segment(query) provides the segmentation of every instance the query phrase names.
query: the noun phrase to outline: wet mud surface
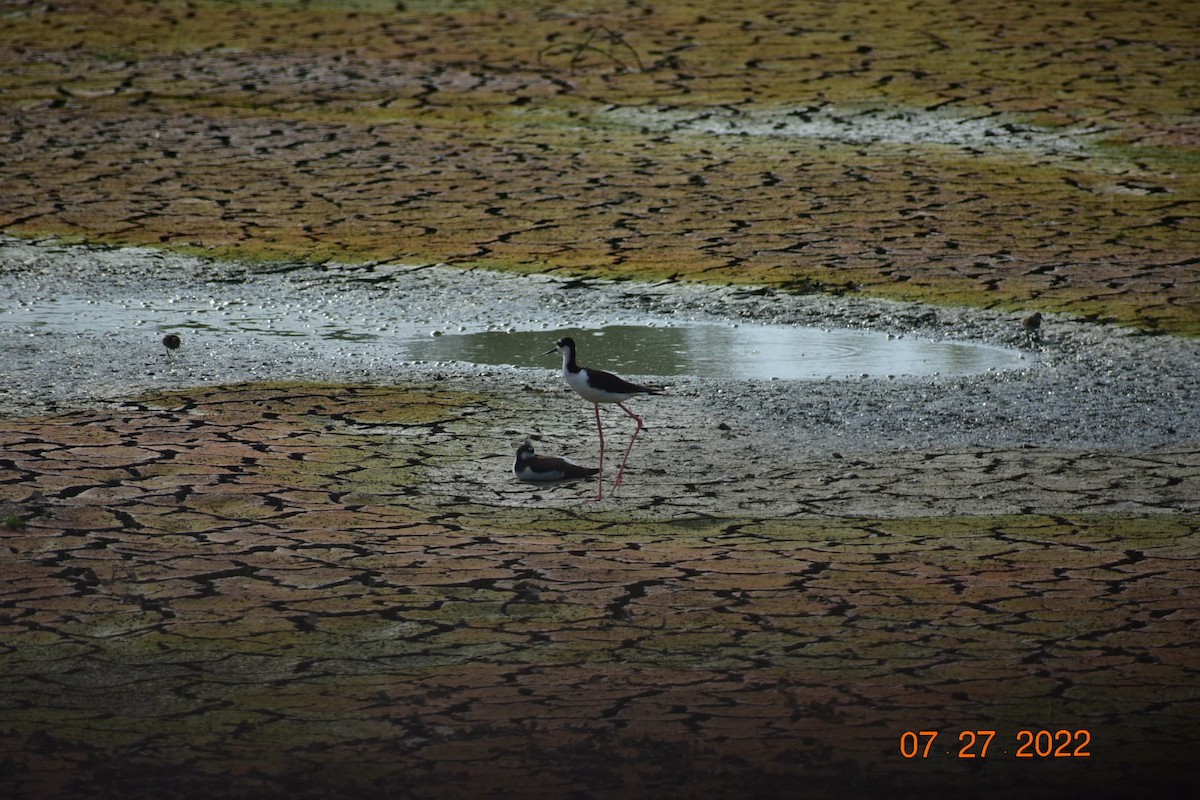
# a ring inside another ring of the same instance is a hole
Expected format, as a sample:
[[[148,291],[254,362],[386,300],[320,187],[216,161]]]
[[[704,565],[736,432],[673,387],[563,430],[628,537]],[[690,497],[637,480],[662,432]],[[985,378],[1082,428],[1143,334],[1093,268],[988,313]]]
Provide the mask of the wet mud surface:
[[[605,9],[577,3],[152,3],[7,3],[0,19],[0,230],[29,241],[0,239],[0,301],[37,305],[68,284],[80,297],[271,296],[362,319],[380,302],[400,307],[413,324],[446,331],[463,318],[488,329],[667,317],[864,329],[1016,347],[1030,354],[1022,368],[978,376],[800,381],[669,380],[664,396],[632,401],[647,422],[619,493],[593,504],[594,485],[524,486],[509,473],[515,445],[533,435],[541,452],[595,462],[593,416],[552,371],[405,361],[367,338],[231,337],[197,324],[169,357],[152,326],[58,333],[18,324],[0,331],[0,796],[15,798],[931,797],[1110,797],[1186,791],[1200,734],[1198,527],[1200,523],[1200,355],[1197,334],[1196,5],[847,3],[718,9],[673,2]],[[612,454],[630,433],[620,412],[605,415]],[[1034,308],[1047,313],[1036,338],[1020,326]]]

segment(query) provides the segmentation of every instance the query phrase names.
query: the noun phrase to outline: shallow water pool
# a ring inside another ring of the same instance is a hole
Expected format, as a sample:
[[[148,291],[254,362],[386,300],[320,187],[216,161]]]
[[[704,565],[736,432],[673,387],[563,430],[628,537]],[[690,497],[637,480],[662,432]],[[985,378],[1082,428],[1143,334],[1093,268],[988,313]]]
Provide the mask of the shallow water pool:
[[[717,378],[790,380],[853,376],[967,374],[1023,366],[1025,357],[1018,351],[973,344],[891,337],[886,334],[770,325],[731,325],[692,323],[676,326],[615,325],[604,328],[474,333],[433,337],[408,343],[409,351],[417,358],[429,360],[460,360],[474,363],[559,367],[562,358],[556,354],[542,356],[560,336],[572,336],[577,343],[579,363],[625,374],[660,375],[691,375]]]
[[[629,375],[696,376],[719,378],[804,380],[830,377],[956,375],[1017,368],[1027,363],[1021,351],[971,343],[889,336],[883,333],[773,325],[654,320],[641,324],[614,324],[592,328],[552,327],[541,321],[535,330],[521,329],[535,323],[517,324],[498,331],[459,317],[455,332],[446,332],[428,317],[415,318],[410,304],[370,302],[335,293],[245,301],[232,294],[237,287],[227,287],[230,296],[176,295],[119,299],[77,297],[66,294],[30,301],[0,301],[0,324],[18,326],[36,333],[100,336],[144,331],[147,343],[155,344],[165,331],[180,333],[186,341],[179,357],[186,357],[191,335],[251,341],[256,337],[296,337],[336,358],[360,356],[404,361],[463,362],[558,369],[558,355],[542,356],[560,336],[573,336],[579,345],[579,363]]]

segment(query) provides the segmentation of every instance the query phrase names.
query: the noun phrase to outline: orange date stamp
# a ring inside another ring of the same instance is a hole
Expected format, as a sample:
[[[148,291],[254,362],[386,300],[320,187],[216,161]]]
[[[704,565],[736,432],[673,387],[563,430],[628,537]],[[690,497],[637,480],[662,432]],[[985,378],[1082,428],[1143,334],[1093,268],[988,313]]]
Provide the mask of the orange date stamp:
[[[899,752],[906,759],[925,759],[935,756],[955,756],[961,759],[971,759],[1004,756],[1019,758],[1091,758],[1092,733],[1086,729],[1023,729],[1017,731],[1012,740],[996,742],[996,730],[960,730],[956,742],[937,744],[941,733],[935,730],[905,731],[899,737]]]

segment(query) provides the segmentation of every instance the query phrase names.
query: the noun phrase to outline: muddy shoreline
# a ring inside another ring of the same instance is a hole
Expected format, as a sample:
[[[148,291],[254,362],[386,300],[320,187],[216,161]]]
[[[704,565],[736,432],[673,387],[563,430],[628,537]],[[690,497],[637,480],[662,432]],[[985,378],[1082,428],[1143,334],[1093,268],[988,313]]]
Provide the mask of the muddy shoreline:
[[[764,447],[773,441],[791,451],[870,451],[883,448],[1043,447],[1134,450],[1185,445],[1200,428],[1200,343],[1193,339],[1144,335],[1126,328],[1047,317],[1038,341],[1030,343],[1020,325],[1021,314],[819,295],[790,295],[749,287],[719,287],[672,282],[649,285],[383,264],[348,266],[281,265],[265,270],[145,249],[103,248],[0,240],[0,293],[15,302],[34,303],[67,287],[94,298],[231,291],[248,300],[290,294],[299,303],[335,297],[348,312],[369,315],[371,304],[392,303],[411,309],[411,319],[433,331],[458,324],[490,329],[551,327],[645,320],[741,321],[852,329],[1016,347],[1029,350],[1028,368],[967,377],[766,381],[671,378],[668,400],[646,400],[641,408],[664,423],[654,406],[670,405],[669,417],[762,438]],[[561,389],[552,359],[544,370],[407,361],[369,342],[185,332],[185,348],[167,359],[157,330],[140,329],[57,335],[34,327],[6,326],[0,332],[6,382],[0,389],[0,413],[11,416],[77,409],[167,389],[276,380],[436,384],[512,395]]]

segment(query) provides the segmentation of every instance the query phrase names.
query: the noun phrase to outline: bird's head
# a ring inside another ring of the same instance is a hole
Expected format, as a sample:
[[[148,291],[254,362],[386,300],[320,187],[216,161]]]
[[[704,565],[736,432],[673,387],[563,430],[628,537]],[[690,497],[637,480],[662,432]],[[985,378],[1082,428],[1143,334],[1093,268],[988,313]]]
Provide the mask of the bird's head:
[[[563,337],[556,341],[555,347],[543,354],[543,356],[550,355],[556,353],[565,353],[569,351],[574,351],[575,347],[575,341],[570,337]]]

